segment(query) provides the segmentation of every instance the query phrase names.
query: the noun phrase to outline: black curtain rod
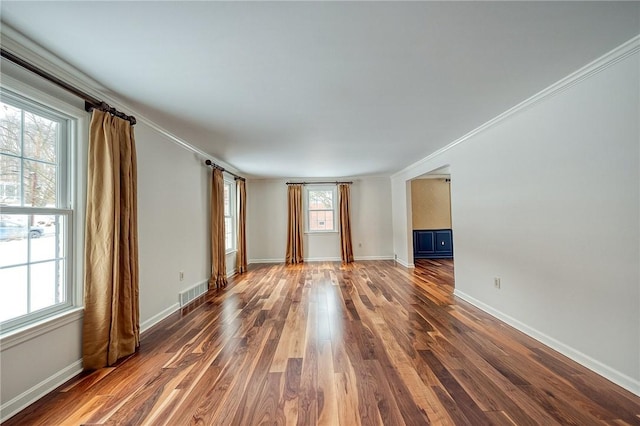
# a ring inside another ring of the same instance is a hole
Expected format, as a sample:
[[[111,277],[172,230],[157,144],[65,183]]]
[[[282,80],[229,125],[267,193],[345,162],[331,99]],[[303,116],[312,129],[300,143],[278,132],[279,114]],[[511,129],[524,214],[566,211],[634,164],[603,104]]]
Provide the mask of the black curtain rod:
[[[0,47],[0,53],[1,57],[6,59],[27,70],[51,82],[85,101],[85,111],[90,112],[94,109],[107,112],[115,116],[128,121],[133,125],[137,123],[135,117],[127,115],[117,110],[106,103],[74,87],[62,80],[9,52]]]
[[[245,178],[238,175],[229,171],[218,165],[212,162],[211,160],[207,159],[205,162],[205,164],[214,168],[222,171],[234,176],[235,179],[245,181],[247,180]]]
[[[321,182],[288,182],[285,184],[290,185],[315,185],[320,184],[324,185],[335,184],[337,185],[342,184],[353,184],[353,182],[351,181],[323,181]]]

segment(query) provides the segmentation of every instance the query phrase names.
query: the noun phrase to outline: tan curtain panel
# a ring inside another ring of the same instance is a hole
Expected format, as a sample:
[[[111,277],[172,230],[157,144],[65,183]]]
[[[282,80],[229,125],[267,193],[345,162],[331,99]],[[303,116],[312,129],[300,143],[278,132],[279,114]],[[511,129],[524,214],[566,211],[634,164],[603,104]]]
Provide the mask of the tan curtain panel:
[[[241,179],[237,179],[236,182],[238,204],[237,243],[236,266],[237,273],[243,273],[247,271],[246,235],[246,185],[245,181]]]
[[[226,256],[225,237],[224,214],[224,180],[222,171],[214,168],[213,173],[211,192],[211,222],[210,226],[211,230],[211,276],[209,282],[209,289],[215,285],[218,288],[226,287],[227,283],[226,272]]]
[[[286,255],[286,264],[293,264],[302,263],[304,258],[303,253],[303,230],[302,185],[288,185],[288,231]]]
[[[136,154],[133,128],[129,122],[94,109],[90,126],[90,139],[88,151],[88,167],[85,246],[83,345],[83,365],[85,369],[95,369],[112,365],[120,358],[134,353],[139,345],[139,312],[137,214],[137,175]]]
[[[341,255],[342,263],[349,263],[354,261],[351,232],[350,215],[350,185],[346,184],[340,184],[339,189],[340,224]]]

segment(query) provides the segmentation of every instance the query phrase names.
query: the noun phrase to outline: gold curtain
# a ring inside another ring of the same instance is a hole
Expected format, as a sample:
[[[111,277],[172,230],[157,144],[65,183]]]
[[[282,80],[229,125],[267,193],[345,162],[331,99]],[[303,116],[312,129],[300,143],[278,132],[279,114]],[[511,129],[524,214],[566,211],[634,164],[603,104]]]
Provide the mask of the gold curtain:
[[[354,261],[351,233],[350,214],[350,186],[347,184],[340,184],[339,189],[340,224],[341,253],[342,263],[349,263]]]
[[[243,273],[247,271],[246,235],[246,182],[242,179],[236,179],[236,183],[238,204],[237,239],[236,267],[237,273]]]
[[[88,370],[112,365],[120,358],[134,353],[139,345],[139,311],[137,213],[137,169],[135,143],[133,129],[129,122],[94,109],[90,126],[90,138],[88,152],[87,202],[86,209],[83,340],[83,367]]]
[[[286,257],[286,264],[295,264],[303,262],[303,226],[302,203],[302,185],[288,185],[288,231]]]
[[[226,287],[227,283],[226,272],[226,256],[225,237],[224,214],[224,180],[222,171],[216,168],[213,173],[211,192],[211,222],[210,226],[211,230],[211,258],[212,264],[211,269],[212,273],[209,282],[209,289],[216,285],[216,288]]]

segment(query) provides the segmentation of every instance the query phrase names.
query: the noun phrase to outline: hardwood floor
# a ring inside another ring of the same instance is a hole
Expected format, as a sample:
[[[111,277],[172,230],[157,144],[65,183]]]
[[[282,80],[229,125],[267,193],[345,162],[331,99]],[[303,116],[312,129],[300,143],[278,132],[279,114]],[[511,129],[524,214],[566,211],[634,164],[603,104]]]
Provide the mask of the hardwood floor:
[[[640,425],[640,399],[468,304],[453,297],[453,265],[451,261],[420,261],[414,272],[389,261],[359,262],[345,267],[337,263],[311,263],[298,266],[252,265],[249,272],[232,280],[226,290],[209,292],[199,305],[172,316],[144,335],[140,351],[114,367],[79,376],[7,421],[5,425],[185,425],[189,424],[250,425],[258,424],[395,425],[453,424],[460,425],[565,425]]]

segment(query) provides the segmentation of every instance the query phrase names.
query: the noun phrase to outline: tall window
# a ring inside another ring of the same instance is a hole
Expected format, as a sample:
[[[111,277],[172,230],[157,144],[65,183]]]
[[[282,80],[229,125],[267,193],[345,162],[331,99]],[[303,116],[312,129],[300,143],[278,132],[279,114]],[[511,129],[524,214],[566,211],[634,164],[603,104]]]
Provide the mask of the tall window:
[[[224,183],[224,206],[225,228],[225,245],[227,253],[235,249],[235,184],[226,180]]]
[[[337,223],[336,204],[337,196],[335,187],[307,187],[306,192],[307,226],[307,232],[335,232],[337,229]]]
[[[5,331],[70,307],[73,301],[71,282],[71,237],[72,218],[69,171],[70,131],[71,119],[51,109],[34,103],[5,91],[0,91],[0,330]]]

